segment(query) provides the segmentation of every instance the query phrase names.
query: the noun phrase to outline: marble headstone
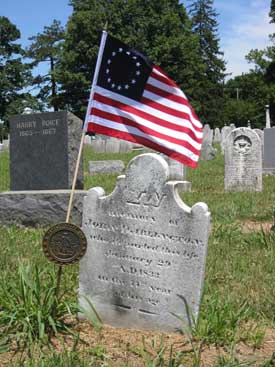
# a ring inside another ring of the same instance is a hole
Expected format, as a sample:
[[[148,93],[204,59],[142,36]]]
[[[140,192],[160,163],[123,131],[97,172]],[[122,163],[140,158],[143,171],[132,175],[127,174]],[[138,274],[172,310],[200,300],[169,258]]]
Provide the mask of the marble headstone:
[[[221,153],[224,154],[224,145],[227,138],[227,137],[234,128],[232,126],[231,128],[232,123],[230,126],[224,126],[221,131]]]
[[[233,130],[227,137],[225,144],[225,189],[227,191],[262,191],[262,148],[261,141],[256,132],[249,128],[242,127]]]
[[[264,131],[264,157],[263,162],[264,160],[263,167],[263,172],[266,174],[275,174],[275,129],[273,128],[265,128]]]
[[[82,132],[82,121],[70,112],[64,111],[57,112],[35,113],[12,116],[10,119],[10,164],[11,190],[21,191],[28,190],[41,190],[70,189],[72,184],[73,178]],[[83,166],[81,161],[76,187],[78,189],[83,189]]]
[[[221,133],[219,128],[215,128],[214,132],[213,143],[220,143],[221,141]]]
[[[207,123],[205,126],[204,124],[203,131],[203,144],[212,144],[213,140],[213,131],[209,125]]]
[[[107,174],[120,173],[124,170],[125,166],[122,160],[105,160],[103,161],[89,161],[89,173],[90,175],[103,174]]]
[[[217,154],[217,150],[212,146],[213,145],[209,143],[207,144],[202,144],[200,155],[200,160],[211,160],[215,158]]]
[[[133,143],[123,140],[120,140],[119,147],[119,151],[120,153],[131,152],[133,147]]]
[[[197,319],[203,287],[210,220],[210,214],[205,203],[197,203],[191,208],[182,202],[178,194],[175,181],[167,181],[169,176],[168,165],[162,157],[154,153],[147,153],[134,158],[129,164],[125,175],[119,177],[115,189],[111,195],[105,196],[103,189],[98,187],[89,190],[83,204],[83,229],[89,242],[87,252],[80,263],[80,274],[79,301],[82,307],[91,311],[84,296],[88,297],[105,323],[115,326],[129,328],[175,331],[182,326],[182,322],[171,313],[176,314],[190,324],[192,318]]]

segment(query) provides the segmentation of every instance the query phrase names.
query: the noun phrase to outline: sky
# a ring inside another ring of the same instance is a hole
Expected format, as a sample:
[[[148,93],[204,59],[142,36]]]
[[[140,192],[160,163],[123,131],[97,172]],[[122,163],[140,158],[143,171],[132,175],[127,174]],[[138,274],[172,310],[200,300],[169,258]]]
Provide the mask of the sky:
[[[214,7],[219,15],[217,19],[219,24],[218,35],[220,39],[220,47],[224,54],[224,58],[227,63],[227,72],[232,76],[236,76],[248,71],[252,66],[247,63],[245,57],[251,49],[262,49],[270,44],[268,35],[275,32],[275,25],[269,23],[268,12],[269,14],[271,0],[214,0]],[[21,31],[21,43],[24,47],[29,44],[28,37],[35,35],[43,31],[44,26],[49,26],[54,19],[60,20],[64,27],[73,10],[68,4],[70,0],[0,0],[0,16],[6,16]],[[188,4],[191,0],[183,0],[184,5]]]

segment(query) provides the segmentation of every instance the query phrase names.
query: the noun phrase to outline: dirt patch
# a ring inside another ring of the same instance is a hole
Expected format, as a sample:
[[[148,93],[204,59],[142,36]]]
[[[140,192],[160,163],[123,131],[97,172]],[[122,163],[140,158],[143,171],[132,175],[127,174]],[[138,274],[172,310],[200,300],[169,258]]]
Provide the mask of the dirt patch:
[[[270,232],[271,229],[274,224],[273,222],[257,222],[246,220],[248,221],[243,222],[239,222],[242,227],[242,231],[245,233],[249,233],[255,231],[259,232],[259,231]]]
[[[271,357],[275,350],[275,329],[267,329],[264,340],[260,348],[256,348],[243,342],[236,345],[232,351],[230,348],[220,347],[213,345],[208,345],[200,341],[191,340],[186,336],[174,333],[166,333],[113,328],[105,325],[100,331],[97,330],[87,322],[82,321],[76,325],[75,330],[80,336],[82,340],[78,346],[79,353],[85,358],[90,352],[96,348],[101,348],[103,355],[98,359],[103,358],[108,366],[115,367],[144,367],[149,365],[148,361],[156,360],[159,353],[167,363],[172,353],[174,358],[180,358],[182,361],[182,366],[193,366],[195,358],[200,360],[199,366],[206,367],[214,366],[221,357],[227,358],[232,355],[241,362],[251,362],[251,366],[257,366],[265,360]],[[55,351],[62,352],[65,344],[67,350],[71,350],[74,342],[73,337],[66,335],[52,340],[53,346]],[[10,352],[0,354],[0,366],[8,366],[12,359],[17,359],[18,355]],[[155,364],[157,367],[161,364]]]

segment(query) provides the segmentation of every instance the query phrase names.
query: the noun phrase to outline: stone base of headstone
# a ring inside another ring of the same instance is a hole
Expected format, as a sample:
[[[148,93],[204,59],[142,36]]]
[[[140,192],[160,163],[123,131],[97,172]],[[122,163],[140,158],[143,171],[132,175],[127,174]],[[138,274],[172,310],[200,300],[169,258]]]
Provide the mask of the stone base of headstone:
[[[15,191],[5,192],[0,194],[0,224],[7,225],[15,224],[17,225],[35,227],[52,225],[61,222],[65,222],[68,205],[69,202],[70,190],[40,190],[38,191]],[[73,203],[71,222],[77,225],[81,225],[82,211],[82,201],[87,192],[83,190],[76,190]]]

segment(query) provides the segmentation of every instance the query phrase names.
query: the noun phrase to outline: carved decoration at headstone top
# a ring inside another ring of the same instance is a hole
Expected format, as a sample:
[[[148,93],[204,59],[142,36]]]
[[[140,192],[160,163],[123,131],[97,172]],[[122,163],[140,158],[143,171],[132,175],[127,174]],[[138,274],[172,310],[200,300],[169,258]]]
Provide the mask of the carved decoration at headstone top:
[[[261,141],[256,132],[249,128],[237,128],[228,135],[225,144],[225,191],[262,191],[262,146]]]
[[[116,187],[111,195],[105,196],[103,189],[99,188],[90,189],[84,201],[83,216],[83,229],[88,241],[87,253],[80,263],[80,304],[89,311],[89,306],[83,295],[88,297],[105,323],[119,327],[175,331],[181,327],[182,323],[173,313],[184,319],[186,323],[192,324],[192,317],[197,320],[203,287],[210,217],[206,203],[197,203],[191,208],[182,202],[177,191],[177,182],[168,180],[169,174],[167,162],[160,156],[153,152],[136,157],[130,162],[125,175],[118,178]]]

